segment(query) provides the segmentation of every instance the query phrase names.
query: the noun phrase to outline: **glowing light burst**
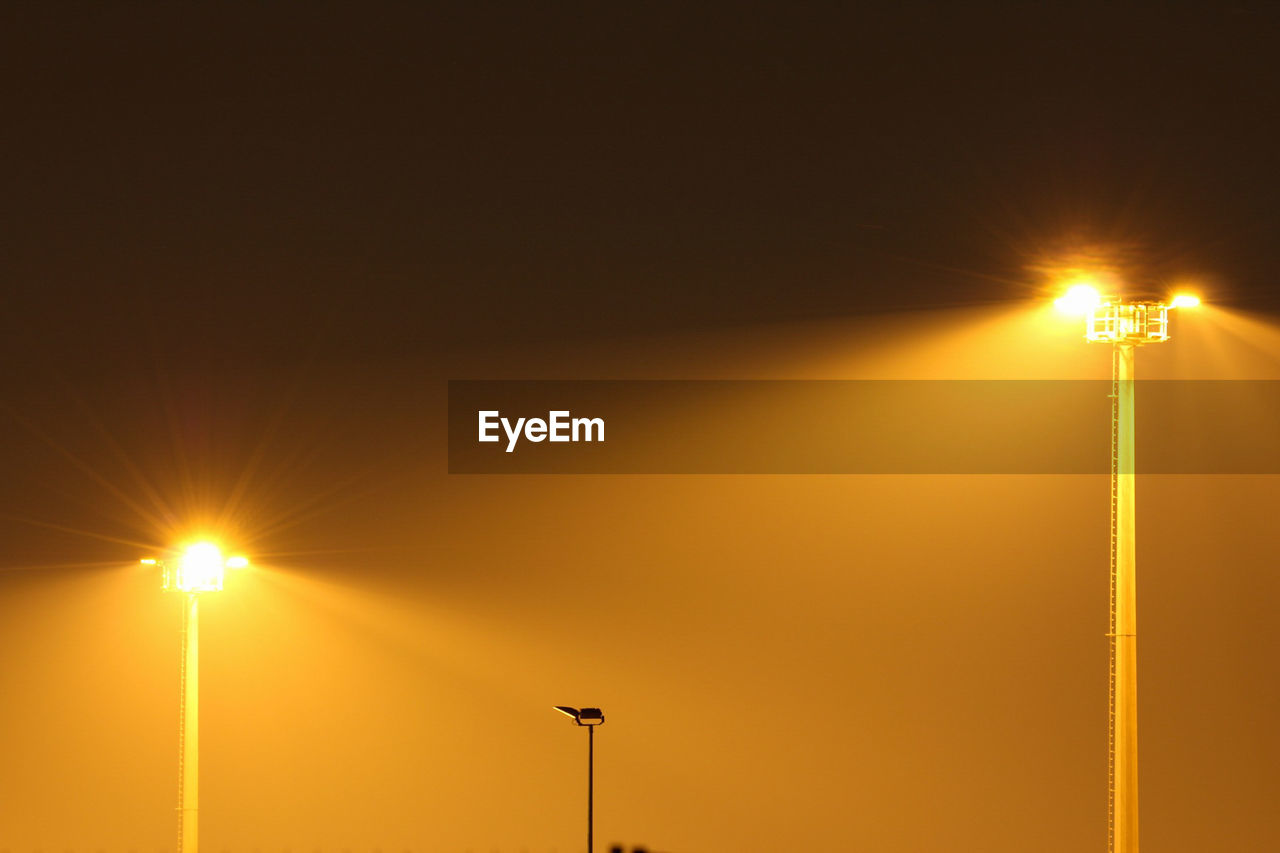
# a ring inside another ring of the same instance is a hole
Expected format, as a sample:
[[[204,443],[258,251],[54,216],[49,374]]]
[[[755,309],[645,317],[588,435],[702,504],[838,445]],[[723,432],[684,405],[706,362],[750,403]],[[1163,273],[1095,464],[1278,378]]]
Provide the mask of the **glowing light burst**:
[[[1064,295],[1055,300],[1054,304],[1056,309],[1062,313],[1074,316],[1081,316],[1098,307],[1102,304],[1102,298],[1098,290],[1091,285],[1082,283],[1071,286]]]
[[[219,546],[210,542],[198,542],[187,547],[177,560],[171,562],[150,558],[139,561],[144,565],[152,566],[159,565],[164,571],[164,589],[192,593],[218,591],[223,588],[225,570],[245,568],[250,564],[245,556],[224,557]]]

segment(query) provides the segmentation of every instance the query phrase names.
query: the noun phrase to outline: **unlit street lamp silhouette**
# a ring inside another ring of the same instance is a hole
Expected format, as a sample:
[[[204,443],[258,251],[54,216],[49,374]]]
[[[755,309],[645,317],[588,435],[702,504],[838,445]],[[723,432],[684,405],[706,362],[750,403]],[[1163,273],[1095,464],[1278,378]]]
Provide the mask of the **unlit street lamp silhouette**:
[[[598,708],[584,708],[578,709],[567,706],[554,706],[555,710],[559,711],[573,719],[578,726],[588,727],[588,786],[587,809],[587,853],[593,853],[593,778],[594,728],[604,722],[604,716],[602,710]]]

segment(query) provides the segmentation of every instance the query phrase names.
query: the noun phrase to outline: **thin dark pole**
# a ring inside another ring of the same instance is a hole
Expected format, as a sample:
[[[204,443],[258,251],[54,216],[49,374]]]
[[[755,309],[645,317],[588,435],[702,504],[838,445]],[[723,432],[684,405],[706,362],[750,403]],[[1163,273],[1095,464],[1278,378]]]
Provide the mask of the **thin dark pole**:
[[[594,745],[594,726],[587,726],[589,734],[588,784],[587,835],[587,853],[593,853],[593,767]]]

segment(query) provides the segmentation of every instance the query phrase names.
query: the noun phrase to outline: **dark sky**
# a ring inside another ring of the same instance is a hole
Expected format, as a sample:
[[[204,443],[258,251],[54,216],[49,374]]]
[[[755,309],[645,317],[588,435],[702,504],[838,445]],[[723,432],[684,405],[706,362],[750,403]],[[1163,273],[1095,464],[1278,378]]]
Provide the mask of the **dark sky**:
[[[15,4],[4,10],[6,338],[21,350],[36,346],[77,358],[144,334],[250,356],[295,348],[321,332],[329,352],[409,351],[472,340],[654,330],[1007,299],[1040,282],[1030,269],[1044,252],[1099,245],[1122,251],[1137,283],[1208,275],[1227,301],[1272,308],[1276,86],[1276,11],[1260,2],[1146,9],[964,4],[734,4],[281,4],[194,9],[133,4]]]
[[[211,530],[255,559],[204,611],[205,846],[218,852],[579,850],[581,739],[549,706],[599,703],[610,717],[601,734],[599,837],[676,853],[776,853],[804,849],[1075,851],[1105,844],[1106,477],[466,477],[445,467],[448,378],[1105,378],[1108,355],[1044,316],[1050,270],[1089,262],[1121,272],[1132,296],[1194,282],[1214,306],[1176,319],[1175,342],[1143,350],[1141,376],[1276,379],[1280,357],[1276,177],[1280,12],[1263,2],[1126,9],[1080,4],[406,3],[342,4],[8,3],[0,12],[5,167],[0,176],[0,764],[0,851],[162,851],[172,844],[179,607],[135,561],[195,530]],[[1275,477],[1143,478],[1140,497],[1144,835],[1164,851],[1276,849],[1277,736]]]

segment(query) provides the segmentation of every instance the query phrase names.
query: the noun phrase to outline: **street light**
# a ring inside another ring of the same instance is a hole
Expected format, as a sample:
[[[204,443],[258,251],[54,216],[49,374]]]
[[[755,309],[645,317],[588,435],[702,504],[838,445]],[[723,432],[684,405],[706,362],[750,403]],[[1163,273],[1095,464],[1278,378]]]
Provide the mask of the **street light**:
[[[604,723],[604,713],[598,708],[583,708],[579,709],[567,706],[553,706],[556,710],[572,718],[578,726],[588,727],[588,787],[587,810],[587,853],[593,853],[593,754],[594,728]]]
[[[1136,347],[1151,343],[1161,343],[1169,339],[1169,310],[1198,306],[1198,297],[1180,293],[1167,301],[1125,301],[1117,297],[1103,297],[1093,287],[1080,283],[1054,302],[1060,311],[1085,316],[1085,340],[1092,342],[1112,345],[1110,535],[1110,618],[1108,810],[1108,841],[1110,853],[1138,853],[1136,582],[1134,368]]]
[[[183,648],[181,675],[179,777],[178,804],[179,826],[179,853],[198,853],[198,788],[199,780],[198,737],[198,602],[200,593],[221,591],[226,568],[247,568],[248,559],[241,556],[224,558],[220,549],[212,543],[202,542],[188,546],[176,560],[142,559],[141,564],[158,566],[162,569],[164,589],[187,593],[187,605],[184,611]]]

